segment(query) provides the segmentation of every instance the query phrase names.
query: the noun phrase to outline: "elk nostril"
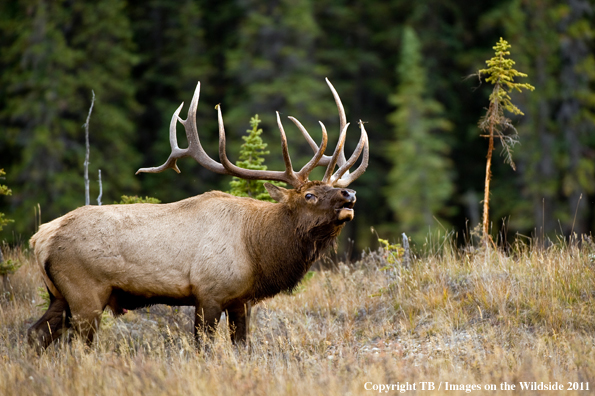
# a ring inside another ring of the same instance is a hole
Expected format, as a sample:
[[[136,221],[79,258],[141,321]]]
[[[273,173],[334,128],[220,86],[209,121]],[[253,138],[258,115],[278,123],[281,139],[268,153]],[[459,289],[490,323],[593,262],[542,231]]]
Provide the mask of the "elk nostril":
[[[350,197],[350,195],[351,195],[349,191],[345,190],[341,190],[341,192],[342,196],[346,198]]]

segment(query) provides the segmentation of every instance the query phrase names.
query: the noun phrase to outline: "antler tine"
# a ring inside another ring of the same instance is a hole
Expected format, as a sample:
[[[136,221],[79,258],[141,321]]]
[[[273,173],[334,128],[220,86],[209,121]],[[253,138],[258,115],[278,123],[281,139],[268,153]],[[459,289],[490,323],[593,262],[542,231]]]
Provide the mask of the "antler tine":
[[[345,111],[343,105],[339,96],[333,85],[331,83],[328,78],[324,78],[331,91],[335,100],[337,108],[339,115],[340,127],[340,131],[344,131],[343,130],[347,124]],[[344,153],[344,149],[342,148],[338,158],[338,164],[340,167],[344,165],[346,161],[346,158]]]
[[[345,111],[340,98],[337,92],[334,87],[326,77],[325,80],[331,91],[335,100],[335,101],[339,115],[340,127],[340,131],[344,131],[343,130],[347,124]],[[317,152],[319,148],[314,141],[305,128],[301,127],[298,124],[298,127],[304,136],[310,146],[315,153]],[[318,163],[318,166],[328,166],[331,160],[331,156],[323,155],[321,159]],[[346,161],[346,159],[343,148],[338,156],[337,163],[340,167],[344,165]]]
[[[339,157],[343,150],[346,137],[346,131],[350,123],[347,123],[342,130],[336,147],[332,157],[331,158],[327,167],[326,171],[322,180],[323,183],[330,183],[330,180]]]
[[[196,115],[200,92],[200,81],[196,87],[195,92],[191,101],[186,120],[178,119],[184,127],[189,145],[187,149],[189,155],[205,168],[219,174],[229,174],[229,171],[221,164],[209,157],[202,147],[198,134],[196,123]]]
[[[319,149],[318,145],[316,144],[314,140],[300,122],[295,118],[291,116],[287,117],[294,122],[294,123],[302,133],[308,143],[314,152],[315,153],[317,153]],[[330,160],[330,158],[331,157],[325,156],[326,157]]]
[[[140,173],[157,173],[161,172],[166,169],[170,168],[174,169],[178,173],[182,173],[177,166],[177,159],[187,156],[186,150],[180,149],[177,142],[176,129],[176,125],[179,114],[184,104],[183,102],[177,109],[174,113],[170,122],[170,126],[169,130],[170,136],[169,136],[171,151],[170,155],[167,160],[163,165],[156,167],[141,168],[137,170],[136,175]]]
[[[369,144],[367,132],[365,131],[364,124],[360,119],[361,137],[357,147],[353,154],[344,166],[341,167],[335,174],[331,180],[332,185],[340,188],[344,188],[361,176],[365,171],[368,165],[369,157]],[[343,167],[347,169],[355,163],[362,150],[361,145],[363,144],[363,158],[361,163],[357,169],[353,172],[344,177],[341,177],[345,171]],[[333,180],[336,176],[336,180]]]
[[[281,121],[280,116],[278,110],[276,113],[277,122],[280,133],[281,139],[281,143],[283,156],[286,170],[285,171],[288,176],[295,178],[295,175],[293,170],[291,161],[290,156],[288,150],[288,145],[286,135],[283,127]]]
[[[366,131],[363,129],[361,129],[361,136],[357,146],[353,153],[347,162],[336,171],[331,178],[331,184],[334,184],[337,180],[341,179],[344,174],[353,166],[359,157],[365,145],[367,147],[368,140]]]
[[[221,106],[217,105],[218,114],[219,136],[219,149],[220,161],[229,174],[233,175],[240,178],[252,180],[267,180],[282,181],[291,185],[295,188],[298,188],[305,183],[298,179],[293,171],[287,147],[286,136],[281,126],[280,131],[286,170],[283,172],[279,171],[255,170],[240,168],[229,161],[226,154],[226,143],[224,125],[221,110]]]
[[[315,153],[314,157],[297,173],[297,177],[301,180],[306,181],[309,175],[314,168],[319,165],[319,163],[324,154],[323,154],[326,149],[328,141],[328,135],[325,127],[323,123],[319,121],[322,131],[322,140],[320,148],[318,147],[305,128],[296,118],[289,116],[288,118],[295,124],[302,133],[312,148],[314,149]]]

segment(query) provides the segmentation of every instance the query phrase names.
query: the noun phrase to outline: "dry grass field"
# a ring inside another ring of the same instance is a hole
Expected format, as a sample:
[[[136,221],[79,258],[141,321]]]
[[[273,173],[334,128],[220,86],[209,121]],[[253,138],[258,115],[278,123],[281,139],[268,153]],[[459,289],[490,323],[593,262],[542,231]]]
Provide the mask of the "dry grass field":
[[[24,264],[10,279],[10,290],[0,298],[0,395],[350,395],[416,393],[436,395],[443,394],[592,394],[595,387],[595,245],[588,239],[578,246],[561,243],[543,249],[518,243],[506,252],[468,248],[459,250],[447,242],[414,259],[409,269],[392,264],[386,249],[368,253],[360,262],[336,265],[333,270],[318,271],[291,295],[285,293],[258,305],[253,314],[250,349],[234,347],[228,339],[224,325],[219,327],[216,338],[206,350],[196,350],[192,338],[192,310],[157,306],[128,313],[117,319],[105,314],[96,342],[90,349],[76,339],[69,343],[61,342],[40,353],[25,345],[26,329],[43,314],[39,289],[44,284],[27,251],[8,251],[6,259],[19,260]],[[521,383],[537,388],[562,386],[565,391],[547,390],[521,391]],[[504,383],[516,386],[503,391]],[[584,390],[567,391],[568,386]],[[408,385],[416,390],[399,389]]]

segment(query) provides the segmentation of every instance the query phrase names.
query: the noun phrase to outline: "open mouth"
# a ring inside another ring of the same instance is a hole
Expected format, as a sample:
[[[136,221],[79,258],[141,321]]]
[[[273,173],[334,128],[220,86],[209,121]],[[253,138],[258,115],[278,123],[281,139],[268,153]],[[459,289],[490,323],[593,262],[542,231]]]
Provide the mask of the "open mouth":
[[[339,208],[335,209],[338,215],[338,220],[341,221],[350,221],[352,220],[354,216],[354,212],[353,208],[355,203],[353,202],[347,202],[340,206]]]
[[[353,209],[355,202],[347,202],[344,204],[338,209],[336,210],[341,210],[345,209],[349,210],[353,210]]]

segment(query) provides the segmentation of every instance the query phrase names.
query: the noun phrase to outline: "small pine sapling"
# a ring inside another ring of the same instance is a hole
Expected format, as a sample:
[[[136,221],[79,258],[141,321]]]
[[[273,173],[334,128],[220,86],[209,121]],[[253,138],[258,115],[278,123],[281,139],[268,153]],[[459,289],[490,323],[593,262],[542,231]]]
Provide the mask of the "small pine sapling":
[[[399,243],[391,244],[388,240],[378,237],[378,241],[380,245],[379,251],[383,260],[388,264],[379,269],[382,271],[392,271],[396,274],[400,272],[403,268],[407,268],[404,261],[405,259],[405,250]],[[393,289],[397,286],[397,281],[393,281],[386,287],[380,288],[377,292],[370,295],[370,297],[379,297]]]
[[[21,264],[10,260],[5,261],[1,249],[0,250],[0,277],[2,280],[2,285],[4,290],[7,291],[9,286],[8,283],[8,275],[13,273],[19,268]],[[13,220],[6,218],[4,213],[0,213],[0,231],[4,228],[2,227],[9,223],[13,222]],[[4,195],[8,196],[12,194],[12,191],[6,186],[0,184],[0,195]],[[4,178],[5,173],[4,169],[0,169],[0,178]]]
[[[267,166],[263,164],[266,158],[262,157],[270,152],[266,150],[267,144],[263,142],[261,135],[263,130],[257,127],[261,121],[257,113],[250,121],[250,125],[252,129],[247,130],[247,136],[241,137],[245,142],[241,147],[239,160],[235,164],[242,168],[254,170],[267,170]],[[230,183],[230,194],[241,197],[251,197],[260,200],[274,202],[269,195],[264,186],[265,181],[259,180],[247,180],[234,177]],[[285,186],[285,183],[279,182],[269,181],[269,183],[279,186]]]
[[[0,276],[2,287],[5,293],[8,293],[10,287],[8,277],[9,275],[14,273],[22,266],[22,262],[14,260],[9,259],[5,261],[1,248],[0,251]],[[3,227],[9,223],[13,222],[14,220],[6,218],[4,213],[0,213],[0,231],[2,231]],[[10,196],[13,192],[5,185],[0,184],[0,195]],[[0,179],[4,179],[5,173],[4,169],[0,169]]]
[[[3,261],[2,253],[0,251],[0,276],[2,287],[4,293],[10,293],[10,286],[8,276],[15,273],[22,265],[22,262],[9,259],[5,261]]]
[[[513,68],[514,61],[505,57],[511,54],[508,50],[511,46],[501,38],[494,48],[495,56],[486,62],[488,68],[479,70],[479,76],[487,76],[485,80],[495,86],[489,98],[490,104],[485,116],[480,119],[479,126],[486,134],[481,136],[489,138],[489,144],[486,163],[486,172],[484,189],[483,228],[483,239],[486,247],[491,239],[489,232],[489,195],[491,175],[491,162],[494,145],[494,137],[499,138],[502,144],[506,163],[510,164],[514,171],[516,167],[512,159],[512,149],[518,141],[518,134],[511,122],[504,114],[504,110],[517,115],[524,115],[517,106],[512,103],[508,92],[516,90],[522,93],[522,89],[532,90],[536,89],[528,83],[514,83],[514,77],[527,77],[527,75],[518,71]],[[513,134],[504,134],[510,130]]]
[[[399,244],[391,244],[387,239],[378,238],[378,242],[379,242],[381,246],[380,250],[382,251],[383,257],[386,261],[388,265],[380,269],[383,271],[390,269],[401,263],[403,257],[405,252],[404,248]]]

